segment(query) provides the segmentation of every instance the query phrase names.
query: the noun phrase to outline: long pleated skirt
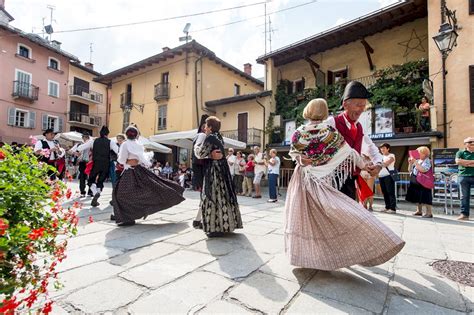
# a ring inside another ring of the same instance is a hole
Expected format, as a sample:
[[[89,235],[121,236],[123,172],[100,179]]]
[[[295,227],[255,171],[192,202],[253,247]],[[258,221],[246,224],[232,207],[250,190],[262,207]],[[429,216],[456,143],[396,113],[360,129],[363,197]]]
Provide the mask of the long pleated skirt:
[[[115,218],[117,223],[126,222],[130,222],[134,220],[174,206],[185,200],[183,196],[184,189],[178,183],[159,177],[149,170],[141,166],[125,170],[118,181],[112,195],[112,202]]]
[[[403,248],[405,242],[392,231],[358,203],[326,183],[316,180],[306,178],[301,167],[297,166],[288,187],[286,203],[285,240],[285,250],[291,264],[295,266],[325,270],[333,270],[354,265],[373,266],[381,264],[391,259]]]

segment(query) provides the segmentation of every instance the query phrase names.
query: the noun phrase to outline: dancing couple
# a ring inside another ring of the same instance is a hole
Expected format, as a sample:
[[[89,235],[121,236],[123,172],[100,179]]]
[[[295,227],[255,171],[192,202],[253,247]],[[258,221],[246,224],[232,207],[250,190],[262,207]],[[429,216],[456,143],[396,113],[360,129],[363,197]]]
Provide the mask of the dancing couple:
[[[325,99],[315,99],[308,103],[302,115],[309,122],[299,128],[292,134],[290,155],[297,165],[288,187],[286,203],[285,238],[285,251],[292,265],[323,270],[333,270],[357,264],[365,266],[374,266],[384,263],[396,255],[406,243],[355,200],[360,171],[365,170],[374,176],[380,171],[382,158],[374,144],[363,133],[362,126],[357,121],[361,114],[365,109],[369,94],[363,85],[358,82],[351,82],[346,87],[343,99],[344,112],[333,118],[328,118],[328,108]],[[370,156],[370,161],[362,157],[363,144],[367,151],[363,154]]]
[[[220,132],[221,123],[219,119],[213,115],[205,119],[205,123],[203,128],[205,136],[199,135],[196,140],[194,146],[194,153],[197,158],[203,160],[203,180],[200,205],[198,214],[192,225],[197,228],[202,228],[208,237],[218,237],[243,227],[241,216],[233,183],[232,178],[227,160],[224,154],[224,142]]]

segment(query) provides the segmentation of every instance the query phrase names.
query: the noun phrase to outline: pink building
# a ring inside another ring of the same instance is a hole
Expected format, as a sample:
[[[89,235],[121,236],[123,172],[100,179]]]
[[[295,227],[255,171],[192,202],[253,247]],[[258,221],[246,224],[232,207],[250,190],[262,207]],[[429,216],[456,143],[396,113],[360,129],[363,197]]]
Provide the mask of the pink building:
[[[64,131],[66,119],[68,95],[68,74],[70,61],[79,62],[78,58],[60,49],[60,43],[55,41],[50,42],[37,35],[26,33],[7,24],[14,19],[5,11],[4,0],[0,0],[0,123],[0,141],[6,143],[17,142],[21,144],[29,142],[29,136],[42,134],[44,129],[51,128],[59,132]]]

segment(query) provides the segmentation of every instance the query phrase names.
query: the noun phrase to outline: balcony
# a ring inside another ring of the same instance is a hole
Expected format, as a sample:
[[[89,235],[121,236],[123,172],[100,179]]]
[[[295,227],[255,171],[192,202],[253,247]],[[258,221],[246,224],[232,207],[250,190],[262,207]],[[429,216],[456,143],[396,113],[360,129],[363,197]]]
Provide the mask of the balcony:
[[[253,145],[261,146],[262,142],[263,131],[259,129],[254,128],[250,128],[246,130],[237,130],[221,131],[222,136],[232,139],[244,142],[249,146],[255,146]]]
[[[70,85],[72,86],[69,86],[69,95],[75,97],[94,103],[98,104],[102,103],[103,99],[103,95],[102,94],[89,89],[81,86]]]
[[[126,92],[125,92],[120,95],[120,105],[121,109],[125,112],[131,112],[133,108],[134,108],[142,113],[143,113],[144,108],[144,104],[137,104],[132,102],[132,93]]]
[[[13,98],[17,98],[26,100],[30,102],[34,102],[34,101],[38,100],[39,89],[37,86],[30,84],[26,82],[17,81],[13,81],[13,90],[12,94]]]
[[[69,121],[67,121],[71,124],[83,125],[88,126],[97,127],[102,125],[102,117],[90,115],[88,114],[77,112],[70,112],[69,115]]]
[[[154,90],[154,98],[156,101],[169,99],[169,93],[170,83],[166,82],[164,83],[159,83],[155,85]]]

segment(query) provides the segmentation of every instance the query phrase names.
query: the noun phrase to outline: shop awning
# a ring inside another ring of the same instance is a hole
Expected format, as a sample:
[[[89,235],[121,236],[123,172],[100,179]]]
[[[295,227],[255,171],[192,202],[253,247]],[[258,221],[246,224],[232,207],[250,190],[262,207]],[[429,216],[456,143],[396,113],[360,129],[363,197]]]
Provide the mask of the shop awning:
[[[154,135],[149,138],[152,141],[163,144],[167,145],[171,145],[179,147],[188,149],[192,149],[193,145],[193,140],[197,133],[197,129],[191,129],[193,130],[174,132]],[[234,140],[223,136],[225,148],[245,149],[247,143],[236,140]]]

